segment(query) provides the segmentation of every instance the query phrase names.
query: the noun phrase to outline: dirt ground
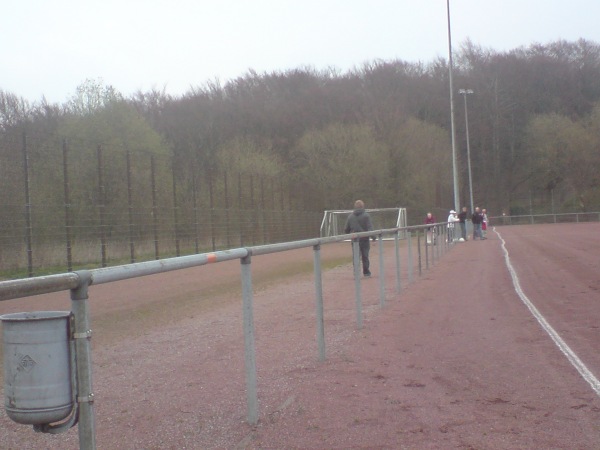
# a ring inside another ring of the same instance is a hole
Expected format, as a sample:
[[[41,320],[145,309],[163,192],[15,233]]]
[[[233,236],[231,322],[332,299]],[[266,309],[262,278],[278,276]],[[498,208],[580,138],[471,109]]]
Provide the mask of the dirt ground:
[[[373,278],[362,280],[363,328],[357,328],[354,289],[348,243],[323,246],[324,274],[326,361],[318,361],[311,249],[253,257],[252,270],[255,283],[254,314],[258,381],[259,423],[253,427],[247,424],[239,261],[235,261],[91,287],[93,366],[97,448],[104,449],[582,449],[600,448],[600,398],[553,342],[517,295],[505,262],[501,236],[525,294],[555,330],[597,378],[600,374],[600,223],[499,227],[485,240],[456,244],[419,277],[416,268],[413,283],[408,283],[406,246],[401,246],[402,290],[396,293],[393,244],[385,243],[386,305],[380,308],[378,253],[375,245],[371,253]],[[29,427],[12,423],[2,410],[0,417],[0,449],[76,449],[79,444],[76,428],[60,436],[36,434]],[[0,303],[0,313],[71,308],[67,292]]]

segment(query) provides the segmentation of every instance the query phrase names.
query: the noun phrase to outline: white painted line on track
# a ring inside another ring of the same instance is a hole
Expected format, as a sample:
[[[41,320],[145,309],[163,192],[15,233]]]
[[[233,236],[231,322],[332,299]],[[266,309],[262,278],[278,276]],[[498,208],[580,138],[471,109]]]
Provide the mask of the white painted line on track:
[[[598,396],[600,396],[600,381],[594,375],[564,341],[546,320],[525,294],[521,288],[518,276],[511,263],[508,251],[504,240],[498,231],[497,232],[494,226],[493,230],[497,234],[501,241],[505,257],[505,262],[511,276],[515,290],[519,297],[539,323],[552,339],[557,346],[573,366],[588,383]]]

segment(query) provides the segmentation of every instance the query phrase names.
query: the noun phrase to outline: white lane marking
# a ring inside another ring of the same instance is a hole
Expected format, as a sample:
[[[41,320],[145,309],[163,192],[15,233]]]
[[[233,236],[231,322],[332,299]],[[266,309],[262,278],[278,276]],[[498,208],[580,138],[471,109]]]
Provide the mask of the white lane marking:
[[[525,294],[521,288],[518,276],[511,263],[508,251],[504,240],[498,231],[494,227],[493,229],[502,242],[502,246],[505,257],[505,262],[511,276],[515,290],[522,301],[527,307],[542,327],[549,335],[557,346],[579,373],[589,384],[598,396],[600,396],[600,381],[594,375],[564,341],[546,320]]]

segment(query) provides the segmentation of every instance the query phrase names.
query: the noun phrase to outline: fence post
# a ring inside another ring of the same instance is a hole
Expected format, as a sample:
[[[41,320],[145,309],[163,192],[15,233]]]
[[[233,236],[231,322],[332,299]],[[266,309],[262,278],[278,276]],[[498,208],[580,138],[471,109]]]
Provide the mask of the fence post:
[[[213,178],[213,174],[212,170],[209,170],[208,177],[209,196],[210,210],[210,223],[212,251],[216,251],[216,238],[215,234],[216,230],[215,226],[214,203]]]
[[[418,260],[418,264],[419,276],[423,275],[422,274],[422,260],[420,242],[420,235],[419,230],[416,230],[417,236],[417,240]]]
[[[383,236],[381,233],[378,237],[379,261],[379,269],[380,275],[379,273],[380,296],[380,307],[384,308],[385,304],[385,273],[383,249]]]
[[[425,267],[427,271],[429,268],[429,254],[428,235],[428,231],[424,229],[423,232],[424,241],[425,257]]]
[[[70,208],[71,208],[70,199],[70,189],[68,173],[68,152],[66,139],[63,139],[62,147],[63,161],[63,177],[64,197],[65,219],[65,232],[66,242],[67,264],[67,269],[70,273],[72,270],[72,253],[71,232],[72,224]]]
[[[358,238],[353,238],[352,244],[353,254],[353,267],[355,286],[355,301],[356,315],[357,325],[358,329],[361,329],[363,324],[362,315],[362,300],[361,296],[360,255],[359,245]]]
[[[174,228],[174,232],[176,252],[176,256],[180,256],[180,242],[178,218],[178,211],[177,190],[176,177],[175,158],[173,158],[172,165],[172,181],[173,203],[173,212]]]
[[[399,233],[398,229],[394,235],[395,250],[396,270],[396,289],[397,293],[401,293],[401,262],[399,248]]]
[[[27,147],[27,142],[26,133],[23,131],[22,140],[23,163],[25,192],[25,212],[26,234],[27,259],[28,271],[28,277],[33,277],[33,258],[32,241],[33,243],[32,234],[33,234],[32,229],[31,198],[30,193],[29,158]]]
[[[134,241],[133,206],[132,183],[131,158],[131,153],[128,147],[126,154],[126,167],[127,175],[126,173],[127,185],[128,213],[128,233],[129,237],[130,257],[130,262],[135,264],[135,246]]]
[[[154,241],[155,259],[158,260],[159,258],[159,250],[158,227],[158,212],[157,203],[156,180],[156,172],[154,155],[151,155],[151,178],[152,200],[153,231],[154,237]]]
[[[231,248],[230,237],[230,216],[229,193],[228,180],[227,171],[223,171],[224,177],[223,179],[224,183],[224,192],[225,214],[225,218],[226,224],[225,222],[226,243],[227,249]]]
[[[192,177],[192,193],[193,209],[194,231],[195,252],[196,254],[200,253],[199,238],[198,208],[197,199],[197,174],[196,163],[194,166]]]
[[[412,232],[408,230],[407,234],[408,258],[408,279],[409,283],[412,283],[413,279],[413,275],[414,263],[412,253]]]
[[[96,449],[95,436],[94,397],[92,386],[92,373],[91,346],[90,342],[92,334],[89,322],[88,288],[91,280],[91,274],[87,271],[76,272],[79,277],[79,283],[77,287],[71,290],[71,301],[74,318],[74,324],[73,337],[75,342],[76,356],[77,400],[79,412],[78,430],[80,449],[91,450]]]
[[[319,356],[319,361],[324,361],[326,357],[325,350],[324,327],[323,297],[322,286],[321,260],[320,255],[320,245],[313,245],[314,255],[314,269],[315,283],[316,305],[317,329],[317,340]]]
[[[261,201],[261,207],[262,213],[261,211],[262,231],[262,244],[268,244],[267,229],[266,206],[265,201],[264,182],[264,178],[262,176],[260,179]]]
[[[281,237],[282,235],[282,240],[288,240],[290,234],[289,231],[289,223],[288,221],[291,217],[291,213],[286,215],[286,210],[285,208],[286,204],[285,200],[286,186],[283,180],[280,180],[280,184],[279,188],[280,194],[280,212],[281,210],[280,217],[282,218],[281,222],[282,230]]]
[[[97,149],[98,181],[98,203],[100,227],[101,258],[101,267],[107,267],[106,236],[105,213],[106,209],[105,200],[105,191],[103,169],[103,161],[102,146],[98,144]]]
[[[242,174],[238,172],[238,223],[240,235],[240,246],[244,246],[245,238],[244,240],[245,228],[245,224],[244,220],[247,218],[243,216],[242,193]]]
[[[250,222],[252,225],[256,224],[256,216],[255,218],[256,213],[254,203],[254,178],[251,173],[249,177],[250,183],[250,188],[249,186],[250,194]],[[253,226],[251,230],[251,241],[252,245],[256,245],[256,235],[257,227]]]
[[[243,324],[245,348],[245,363],[247,394],[247,419],[250,425],[255,425],[258,421],[257,377],[256,370],[256,364],[253,313],[253,294],[251,270],[251,254],[249,254],[241,259],[242,297],[243,301]]]

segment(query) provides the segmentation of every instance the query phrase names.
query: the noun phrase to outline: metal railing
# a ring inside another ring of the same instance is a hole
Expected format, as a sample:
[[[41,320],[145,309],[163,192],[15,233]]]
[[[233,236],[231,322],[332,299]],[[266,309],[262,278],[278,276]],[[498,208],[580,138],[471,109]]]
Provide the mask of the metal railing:
[[[313,247],[314,253],[314,272],[317,326],[317,343],[319,359],[325,360],[324,324],[321,257],[320,246],[343,241],[353,241],[353,265],[355,284],[356,327],[362,328],[363,320],[358,239],[375,237],[378,242],[379,263],[379,305],[384,308],[386,299],[384,247],[384,236],[394,240],[395,284],[397,294],[401,292],[401,261],[399,247],[400,235],[407,237],[407,271],[409,283],[413,281],[413,232],[417,237],[418,269],[422,274],[422,258],[424,252],[426,269],[444,254],[454,242],[449,242],[446,222],[431,225],[396,228],[242,248],[130,264],[47,276],[0,282],[0,301],[68,290],[71,294],[74,329],[73,335],[81,338],[76,339],[76,372],[79,421],[78,426],[80,449],[95,449],[95,424],[93,402],[91,354],[90,342],[92,334],[89,322],[89,286],[237,259],[241,262],[241,271],[245,364],[247,392],[247,419],[250,424],[256,424],[258,420],[257,380],[254,335],[253,302],[253,290],[251,268],[252,257],[303,248]],[[427,242],[429,232],[434,241]]]
[[[498,225],[511,225],[534,224],[563,223],[600,222],[600,212],[576,212],[572,213],[552,213],[542,214],[514,215],[510,216],[506,215],[500,216],[494,216],[490,217],[490,223],[495,226]]]

